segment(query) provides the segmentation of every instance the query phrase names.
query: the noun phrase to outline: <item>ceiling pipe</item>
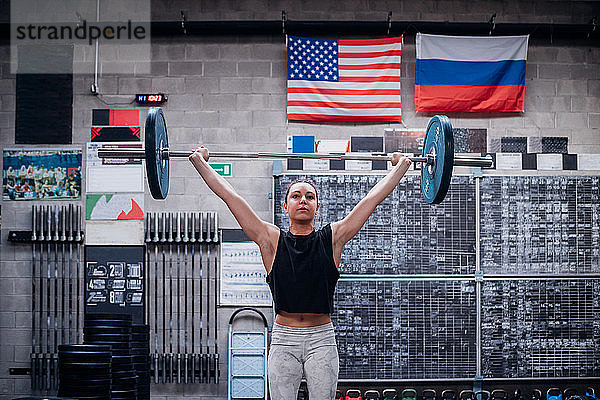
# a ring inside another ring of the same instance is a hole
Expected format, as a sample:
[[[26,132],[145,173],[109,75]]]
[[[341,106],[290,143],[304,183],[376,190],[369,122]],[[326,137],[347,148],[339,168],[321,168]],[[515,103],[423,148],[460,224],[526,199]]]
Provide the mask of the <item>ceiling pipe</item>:
[[[260,21],[185,21],[185,35],[192,36],[279,35],[287,34],[292,35],[315,35],[358,36],[369,35],[392,36],[396,35],[422,33],[454,35],[478,35],[485,36],[490,34],[497,35],[519,35],[528,34],[533,38],[580,40],[596,45],[600,45],[600,32],[594,23],[584,24],[515,23],[465,22],[382,21],[296,21],[285,19],[282,20]],[[153,21],[151,24],[152,36],[161,37],[179,36],[184,35],[181,21]]]

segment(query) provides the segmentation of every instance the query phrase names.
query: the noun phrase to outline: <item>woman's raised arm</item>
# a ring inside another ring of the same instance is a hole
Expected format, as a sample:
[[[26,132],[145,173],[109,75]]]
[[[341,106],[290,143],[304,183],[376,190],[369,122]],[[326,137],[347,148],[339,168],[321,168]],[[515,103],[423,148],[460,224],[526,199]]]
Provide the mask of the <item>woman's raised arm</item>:
[[[410,159],[399,153],[392,154],[392,163],[393,167],[390,172],[375,185],[368,193],[353,209],[345,218],[340,221],[334,222],[331,226],[334,257],[340,257],[343,246],[357,234],[374,210],[394,189],[405,174],[412,163]]]
[[[261,220],[247,202],[235,190],[224,178],[217,174],[212,167],[208,164],[209,152],[205,147],[201,146],[200,148],[196,149],[189,159],[211,190],[226,203],[228,207],[240,225],[242,229],[251,240],[258,244],[262,251],[267,250],[276,241],[279,234],[279,228],[272,224]]]

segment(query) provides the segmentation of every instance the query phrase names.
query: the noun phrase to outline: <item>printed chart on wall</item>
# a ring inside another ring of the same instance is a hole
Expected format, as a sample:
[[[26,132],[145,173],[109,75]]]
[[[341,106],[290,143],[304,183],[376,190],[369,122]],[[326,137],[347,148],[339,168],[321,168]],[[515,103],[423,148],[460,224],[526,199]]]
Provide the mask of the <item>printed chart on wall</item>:
[[[266,272],[263,266],[259,248],[254,242],[223,242],[221,248],[221,270],[220,277],[221,281],[220,292],[220,305],[225,306],[271,306],[272,300],[269,288],[266,282]]]

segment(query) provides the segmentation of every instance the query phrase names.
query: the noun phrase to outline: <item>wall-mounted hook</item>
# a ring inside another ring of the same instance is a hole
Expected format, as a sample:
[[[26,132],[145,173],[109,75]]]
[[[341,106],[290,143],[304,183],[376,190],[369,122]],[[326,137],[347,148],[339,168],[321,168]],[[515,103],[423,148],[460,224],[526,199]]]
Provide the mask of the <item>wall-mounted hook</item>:
[[[589,33],[588,31],[587,38],[589,39],[592,33],[594,33],[598,28],[598,20],[597,16],[593,16],[590,22],[592,25],[592,29]]]
[[[78,20],[77,24],[76,25],[77,28],[79,28],[81,23],[82,23],[83,18],[82,18],[81,14],[80,14],[77,12],[75,12],[76,16]]]
[[[488,21],[488,24],[490,24],[490,28],[489,35],[492,35],[493,30],[495,29],[495,25],[496,13],[494,13]]]
[[[282,31],[283,35],[286,35],[286,30],[287,14],[285,10],[282,10]]]
[[[184,35],[187,35],[187,29],[186,24],[187,18],[184,10],[180,10],[181,18],[181,27]]]

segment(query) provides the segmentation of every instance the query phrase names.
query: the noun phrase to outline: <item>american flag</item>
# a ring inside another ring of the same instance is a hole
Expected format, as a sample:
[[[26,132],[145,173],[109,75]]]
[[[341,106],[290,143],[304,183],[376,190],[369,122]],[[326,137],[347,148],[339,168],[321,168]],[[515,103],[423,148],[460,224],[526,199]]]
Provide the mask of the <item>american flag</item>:
[[[319,39],[291,36],[287,37],[287,59],[288,81],[287,114],[288,120],[320,121],[401,121],[400,74],[401,45],[402,37],[395,37],[380,39]]]

